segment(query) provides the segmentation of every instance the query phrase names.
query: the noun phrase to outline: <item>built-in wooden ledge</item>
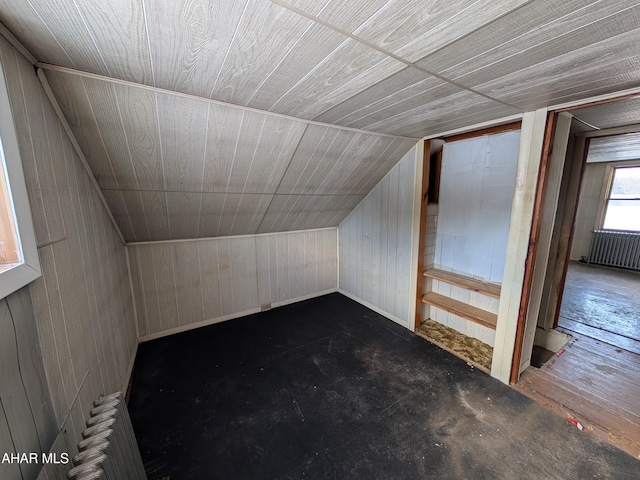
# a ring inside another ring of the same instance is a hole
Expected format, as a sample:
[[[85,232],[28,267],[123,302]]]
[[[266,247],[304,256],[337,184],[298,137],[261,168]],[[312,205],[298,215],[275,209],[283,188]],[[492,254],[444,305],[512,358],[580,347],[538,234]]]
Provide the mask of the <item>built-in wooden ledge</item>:
[[[434,292],[429,292],[423,296],[422,301],[427,304],[432,305],[453,314],[484,326],[491,329],[496,329],[497,315],[495,314],[450,298]]]
[[[437,269],[430,269],[425,271],[423,276],[448,283],[460,287],[487,295],[496,298],[500,298],[501,286],[498,284],[476,279],[455,273]]]

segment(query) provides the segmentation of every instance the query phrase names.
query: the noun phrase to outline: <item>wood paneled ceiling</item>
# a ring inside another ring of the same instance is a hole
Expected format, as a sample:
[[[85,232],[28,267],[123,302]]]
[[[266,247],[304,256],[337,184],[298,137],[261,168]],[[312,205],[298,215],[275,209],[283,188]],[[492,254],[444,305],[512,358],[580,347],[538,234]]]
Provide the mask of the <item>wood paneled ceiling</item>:
[[[611,136],[591,139],[587,159],[587,163],[602,162],[612,162],[632,160],[640,161],[640,133],[627,133],[629,134]]]
[[[0,5],[0,20],[39,61],[127,241],[154,240],[253,233],[337,225],[420,137],[521,113],[532,109],[640,86],[640,6],[636,0],[500,0],[216,0],[7,0]]]

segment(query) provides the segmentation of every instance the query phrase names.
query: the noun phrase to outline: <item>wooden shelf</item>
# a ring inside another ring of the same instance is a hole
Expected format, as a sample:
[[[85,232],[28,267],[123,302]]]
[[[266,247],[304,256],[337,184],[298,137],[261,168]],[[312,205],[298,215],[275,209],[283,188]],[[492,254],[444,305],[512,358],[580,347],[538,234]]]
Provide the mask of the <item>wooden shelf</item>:
[[[501,287],[499,284],[483,281],[451,272],[445,271],[438,269],[431,269],[424,271],[424,276],[448,283],[453,285],[477,292],[496,298],[500,298]]]
[[[496,329],[497,315],[450,298],[433,292],[429,292],[422,297],[423,303],[429,304],[453,314],[484,326],[491,329]]]

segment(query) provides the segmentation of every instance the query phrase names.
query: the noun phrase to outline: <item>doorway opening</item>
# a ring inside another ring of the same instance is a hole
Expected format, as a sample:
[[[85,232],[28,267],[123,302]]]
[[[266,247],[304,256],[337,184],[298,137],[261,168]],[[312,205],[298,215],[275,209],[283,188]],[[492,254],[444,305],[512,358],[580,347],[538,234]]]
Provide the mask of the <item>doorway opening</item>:
[[[554,224],[543,283],[531,287],[542,291],[542,298],[535,322],[536,340],[559,335],[571,336],[567,344],[558,349],[550,348],[552,354],[538,369],[523,361],[516,389],[561,414],[576,420],[587,429],[640,459],[640,412],[636,401],[640,382],[640,238],[639,228],[640,210],[640,128],[637,124],[640,98],[635,98],[573,109],[566,157],[557,194],[558,198],[552,209],[540,213]],[[523,359],[527,360],[533,350],[523,345]]]

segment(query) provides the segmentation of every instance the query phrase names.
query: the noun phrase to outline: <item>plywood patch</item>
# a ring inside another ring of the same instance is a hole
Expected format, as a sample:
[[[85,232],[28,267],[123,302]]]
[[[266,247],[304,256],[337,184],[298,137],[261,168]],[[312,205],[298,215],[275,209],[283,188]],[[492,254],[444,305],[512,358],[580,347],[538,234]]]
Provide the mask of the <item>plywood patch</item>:
[[[430,319],[422,323],[416,332],[426,337],[451,352],[477,365],[490,372],[493,353],[493,348],[477,339],[465,335],[455,330]]]

